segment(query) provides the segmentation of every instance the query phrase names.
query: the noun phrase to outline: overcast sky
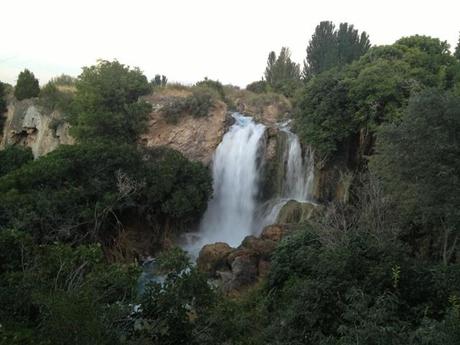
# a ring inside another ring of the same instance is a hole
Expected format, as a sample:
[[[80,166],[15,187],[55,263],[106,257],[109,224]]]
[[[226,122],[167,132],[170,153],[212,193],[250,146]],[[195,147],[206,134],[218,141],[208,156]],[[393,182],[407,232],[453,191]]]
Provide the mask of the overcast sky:
[[[460,0],[318,0],[314,1],[286,0],[279,1],[263,0],[131,0],[127,1],[77,0],[6,0],[1,2],[0,80],[15,84],[18,73],[25,68],[31,69],[42,83],[54,76],[64,73],[77,76],[82,66],[94,64],[97,59],[117,59],[123,63],[141,68],[150,80],[156,73],[164,74],[172,81],[192,83],[207,77],[242,86],[261,77],[265,66],[268,52],[286,46],[291,49],[293,59],[301,64],[305,56],[305,49],[316,25],[323,20],[330,20],[336,23],[347,22],[355,25],[356,29],[367,31],[373,45],[390,44],[400,37],[415,34],[429,35],[449,42],[453,48],[457,44],[460,28]]]

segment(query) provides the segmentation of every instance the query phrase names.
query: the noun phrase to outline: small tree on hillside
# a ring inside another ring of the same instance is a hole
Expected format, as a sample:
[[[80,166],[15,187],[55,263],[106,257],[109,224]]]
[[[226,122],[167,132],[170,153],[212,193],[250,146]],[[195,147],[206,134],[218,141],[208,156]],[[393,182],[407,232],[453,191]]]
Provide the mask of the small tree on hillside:
[[[291,60],[291,54],[289,49],[283,46],[278,57],[274,51],[270,52],[268,57],[267,64],[264,76],[266,81],[271,88],[276,91],[282,93],[286,96],[292,96],[300,80],[300,69],[299,65]]]
[[[14,95],[16,99],[21,100],[30,98],[38,96],[40,91],[38,79],[35,78],[34,74],[27,69],[26,69],[19,74],[16,86],[15,85]]]

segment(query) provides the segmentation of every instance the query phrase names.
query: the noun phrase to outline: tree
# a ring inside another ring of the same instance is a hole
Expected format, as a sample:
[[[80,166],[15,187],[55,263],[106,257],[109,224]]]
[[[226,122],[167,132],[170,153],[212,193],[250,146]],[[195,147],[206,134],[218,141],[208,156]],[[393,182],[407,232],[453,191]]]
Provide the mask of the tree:
[[[308,79],[335,66],[342,66],[348,64],[362,56],[370,47],[370,42],[368,36],[365,32],[359,33],[353,26],[346,23],[341,23],[337,31],[335,25],[329,21],[322,21],[316,28],[307,48],[307,57],[304,63],[304,78]]]
[[[431,255],[442,258],[445,263],[449,261],[455,249],[460,232],[460,197],[457,192],[460,187],[460,143],[458,137],[460,129],[460,97],[448,92],[444,92],[434,89],[428,89],[410,98],[409,105],[401,123],[388,124],[378,133],[377,153],[371,160],[371,166],[375,173],[382,178],[387,191],[397,203],[404,223],[414,225],[432,239],[438,252]]]
[[[16,99],[21,100],[30,98],[38,96],[40,91],[38,79],[35,78],[34,74],[27,69],[26,69],[19,74],[16,86],[15,85],[14,95]]]
[[[139,97],[151,93],[151,87],[146,78],[138,68],[131,68],[122,64],[115,60],[111,62],[107,61],[99,61],[97,65],[83,68],[83,72],[78,78],[76,85],[77,90],[73,113],[70,119],[72,126],[72,132],[80,141],[103,140],[132,143],[136,141],[140,133],[145,130],[145,126],[148,114],[151,110],[151,105]]]
[[[19,168],[28,162],[33,160],[33,156],[32,152],[30,148],[26,148],[19,146],[9,146],[0,151],[0,177],[9,173]]]
[[[460,59],[460,38],[459,36],[459,40],[455,49],[454,55],[459,61]]]
[[[283,46],[278,57],[274,51],[270,52],[267,61],[267,65],[264,76],[267,83],[273,90],[282,93],[288,97],[292,97],[296,88],[299,86],[300,76],[300,66],[291,60],[291,54],[289,49]]]

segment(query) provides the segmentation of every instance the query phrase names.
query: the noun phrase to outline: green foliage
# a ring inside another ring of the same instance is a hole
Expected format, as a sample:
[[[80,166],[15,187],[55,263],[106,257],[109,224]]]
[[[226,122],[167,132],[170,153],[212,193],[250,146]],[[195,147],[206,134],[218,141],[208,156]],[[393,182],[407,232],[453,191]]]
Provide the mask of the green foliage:
[[[4,150],[0,150],[0,177],[9,173],[19,168],[28,162],[33,160],[33,156],[32,152],[30,148],[26,148],[19,146],[7,146]]]
[[[75,98],[74,113],[70,120],[72,125],[72,134],[81,141],[102,140],[131,143],[137,140],[138,136],[145,128],[147,116],[151,109],[150,104],[138,98],[151,92],[151,87],[146,78],[138,68],[133,69],[116,61],[111,62],[107,61],[99,61],[97,65],[83,68],[83,72],[78,78],[76,85],[77,91]]]
[[[299,95],[297,101],[298,108],[295,117],[295,125],[303,141],[312,145],[322,155],[331,156],[346,139],[362,130],[366,133],[373,133],[384,123],[392,123],[400,121],[411,94],[427,87],[453,88],[457,81],[460,66],[448,52],[445,43],[433,38],[421,36],[415,36],[402,39],[393,45],[372,48],[358,60],[339,70],[335,69],[322,73],[311,79]]]
[[[34,74],[27,69],[23,70],[25,71],[20,72],[14,91],[14,95],[17,100],[21,100],[39,96],[40,91],[38,79],[35,78]]]
[[[215,90],[209,88],[202,85],[192,89],[192,94],[186,97],[176,97],[163,106],[162,111],[165,116],[168,123],[176,124],[182,116],[189,114],[197,118],[203,117],[207,116],[214,105],[216,99]]]
[[[211,190],[211,180],[208,172],[201,164],[189,162],[177,151],[162,149],[155,149],[142,152],[131,146],[94,143],[84,145],[62,146],[49,154],[14,171],[0,179],[0,224],[26,230],[40,240],[93,240],[106,241],[117,232],[124,221],[123,215],[130,212],[138,212],[137,216],[156,225],[171,221],[179,227],[195,220],[205,209]]]
[[[451,235],[455,238],[457,234],[448,235],[457,228],[460,221],[460,199],[456,191],[460,187],[458,179],[460,172],[460,146],[456,135],[460,130],[460,97],[433,89],[429,89],[413,96],[410,100],[408,108],[401,122],[384,126],[378,134],[377,154],[372,159],[372,167],[383,179],[390,195],[397,200],[401,213],[407,221],[425,226],[436,227],[438,243],[451,242]],[[448,255],[450,249],[444,248],[444,255]]]
[[[329,154],[335,151],[339,143],[350,135],[356,128],[357,121],[354,117],[351,109],[349,96],[350,90],[350,86],[346,81],[342,79],[340,73],[335,70],[324,73],[313,79],[303,91],[298,106],[298,110],[296,114],[296,130],[303,139],[312,145],[320,153]]]
[[[204,80],[198,82],[194,85],[200,89],[208,89],[215,90],[222,101],[225,101],[226,98],[224,88],[221,82],[214,80],[209,79],[205,76]]]
[[[75,86],[77,79],[71,76],[65,74],[61,74],[60,76],[52,78],[50,81],[52,83],[59,86]]]
[[[167,77],[164,75],[162,75],[156,74],[154,78],[154,79],[150,80],[152,81],[150,82],[154,89],[155,88],[162,87],[166,87],[167,83]]]
[[[370,42],[367,34],[363,32],[359,35],[358,30],[354,29],[354,26],[347,23],[341,23],[337,31],[335,25],[329,21],[322,21],[316,28],[307,48],[307,57],[304,66],[304,77],[308,79],[322,72],[337,66],[343,66],[350,63],[366,53],[370,46]]]
[[[459,60],[460,60],[460,38],[459,36],[459,40],[456,47],[454,52],[454,56]]]
[[[302,230],[285,240],[279,247],[274,255],[269,280],[270,297],[267,308],[272,314],[266,317],[270,322],[267,329],[268,344],[353,344],[357,343],[388,344],[416,344],[413,340],[427,322],[435,322],[449,315],[449,296],[458,294],[458,287],[450,284],[459,279],[456,266],[451,266],[447,270],[440,266],[414,260],[396,240],[387,241],[359,232],[350,231],[342,236],[346,240],[337,245],[331,245],[322,232],[312,226],[307,226]],[[394,267],[398,267],[398,285],[394,284]],[[449,330],[449,335],[459,334]]]
[[[72,108],[70,108],[74,97],[73,93],[65,90],[61,90],[54,81],[50,81],[40,90],[39,99],[41,105],[51,112],[57,110],[67,112]]]
[[[295,91],[300,85],[300,66],[291,60],[291,54],[289,49],[283,46],[278,57],[274,51],[270,52],[268,57],[266,70],[264,75],[267,83],[271,88],[272,90],[283,94],[288,97],[292,97],[294,95]]]
[[[60,244],[41,246],[34,245],[30,237],[22,232],[10,230],[1,230],[0,235],[1,268],[0,273],[0,301],[2,305],[0,320],[2,327],[0,331],[0,343],[37,344],[111,344],[117,340],[117,331],[120,327],[118,320],[122,315],[126,315],[127,307],[126,302],[134,297],[136,279],[139,272],[137,268],[131,265],[112,265],[104,263],[101,248],[97,246],[80,246],[75,248]]]
[[[263,93],[268,91],[268,85],[266,81],[264,80],[259,80],[261,81],[256,81],[249,84],[246,87],[247,90],[256,93]]]

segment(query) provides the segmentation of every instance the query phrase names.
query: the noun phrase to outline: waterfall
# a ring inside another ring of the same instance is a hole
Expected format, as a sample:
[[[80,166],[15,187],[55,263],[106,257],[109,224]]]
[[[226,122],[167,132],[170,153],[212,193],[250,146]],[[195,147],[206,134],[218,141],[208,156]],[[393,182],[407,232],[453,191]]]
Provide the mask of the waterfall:
[[[210,243],[225,242],[233,247],[237,247],[246,236],[260,233],[264,226],[275,223],[280,210],[288,201],[293,199],[303,203],[311,200],[311,189],[313,181],[313,152],[307,148],[304,156],[298,137],[290,131],[286,124],[280,126],[281,135],[285,135],[282,158],[278,164],[282,164],[284,173],[282,184],[277,196],[265,202],[257,199],[263,166],[261,161],[266,143],[264,139],[265,126],[254,122],[252,118],[244,116],[234,112],[233,117],[235,122],[224,136],[214,155],[212,164],[213,186],[213,196],[209,203],[199,227],[199,231],[195,233],[187,233],[184,237],[183,248],[196,257],[203,246]]]
[[[257,206],[256,198],[258,191],[260,168],[259,159],[261,146],[264,142],[263,137],[265,126],[254,122],[251,117],[246,117],[238,113],[233,113],[235,122],[224,136],[213,157],[212,169],[214,194],[202,219],[199,232],[193,235],[195,237],[184,247],[191,252],[197,252],[204,244],[218,242],[225,242],[232,246],[238,246],[245,236],[252,234]]]
[[[286,157],[286,169],[285,180],[283,185],[282,198],[292,199],[303,202],[308,201],[311,195],[311,189],[313,177],[313,155],[310,149],[306,153],[305,160],[302,156],[302,151],[298,136],[286,129],[282,129],[287,135],[287,143],[285,153]]]
[[[281,130],[287,137],[284,149],[283,162],[280,163],[285,165],[285,173],[283,179],[281,194],[261,206],[260,214],[259,218],[258,231],[260,231],[266,226],[275,223],[279,213],[283,206],[290,200],[295,200],[301,202],[311,202],[312,198],[312,191],[314,176],[314,152],[308,147],[303,157],[302,150],[298,136],[290,131],[286,124],[281,126]]]

